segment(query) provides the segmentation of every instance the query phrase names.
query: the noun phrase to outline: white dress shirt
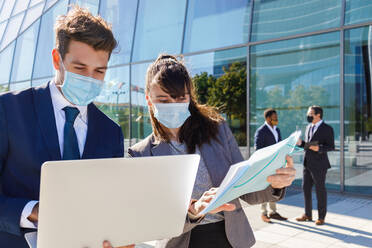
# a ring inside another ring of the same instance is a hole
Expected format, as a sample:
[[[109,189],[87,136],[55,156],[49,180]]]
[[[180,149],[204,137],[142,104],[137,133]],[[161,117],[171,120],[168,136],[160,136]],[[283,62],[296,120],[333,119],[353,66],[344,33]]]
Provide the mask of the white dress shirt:
[[[272,127],[265,121],[265,123],[266,125],[273,134],[275,138],[275,139],[277,143],[279,138],[278,133],[276,129],[278,128],[276,126]]]
[[[76,119],[74,123],[74,127],[76,134],[79,148],[80,156],[82,156],[86,140],[88,125],[87,110],[87,106],[76,106],[67,101],[62,94],[58,89],[54,82],[51,82],[49,86],[56,124],[57,131],[61,157],[63,157],[64,137],[65,113],[66,112],[62,109],[67,106],[74,107],[78,108],[80,112]],[[35,224],[27,219],[30,215],[34,207],[39,201],[29,201],[23,209],[20,221],[20,227],[27,228],[38,228]]]
[[[311,124],[310,130],[309,141],[311,140],[318,128],[323,122],[323,120],[321,120],[316,123],[315,124]],[[312,132],[311,131],[314,126],[314,128]]]

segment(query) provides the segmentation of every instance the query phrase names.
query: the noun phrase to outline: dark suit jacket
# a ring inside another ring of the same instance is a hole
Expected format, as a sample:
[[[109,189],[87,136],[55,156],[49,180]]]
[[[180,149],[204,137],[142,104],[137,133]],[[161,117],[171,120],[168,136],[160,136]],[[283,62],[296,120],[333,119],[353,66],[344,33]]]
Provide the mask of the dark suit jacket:
[[[23,208],[31,200],[39,200],[40,172],[41,166],[45,161],[61,160],[61,157],[52,102],[49,88],[49,84],[36,88],[31,88],[23,91],[0,94],[0,184],[1,188],[0,195],[0,247],[28,247],[23,236],[24,232],[31,230],[20,228],[20,219]],[[123,137],[121,128],[100,111],[95,105],[90,104],[87,111],[88,117],[88,128],[86,142],[82,158],[85,159],[119,157],[124,155]]]
[[[203,145],[199,148],[203,159],[210,175],[214,187],[218,187],[221,183],[229,169],[231,165],[243,161],[243,159],[236,141],[232,133],[227,124],[224,122],[220,124],[217,139]],[[238,199],[232,201],[236,206],[236,210],[231,212],[224,212],[225,222],[225,228],[227,237],[233,248],[247,248],[254,245],[255,239],[249,223]],[[157,156],[172,155],[171,147],[165,142],[158,141],[152,133],[147,138],[128,149],[128,153],[133,157]],[[250,193],[239,197],[250,204],[258,204],[271,201],[277,201],[283,198],[284,194],[284,190],[274,190],[270,185],[267,189],[257,192]],[[187,248],[189,243],[190,235],[190,230],[195,227],[198,223],[192,223],[187,218],[183,234],[175,238],[168,240],[163,240],[158,243],[156,247],[177,248]]]
[[[256,131],[255,136],[255,148],[256,150],[272,145],[277,143],[274,135],[266,124],[261,125]],[[278,133],[278,142],[282,140],[280,130],[277,126],[276,130]]]
[[[334,142],[334,135],[333,128],[327,124],[323,120],[323,122],[318,128],[311,139],[309,141],[309,131],[311,127],[310,123],[306,128],[305,135],[305,139],[306,140],[302,141],[301,147],[305,147],[305,144],[309,142],[318,142],[319,148],[318,152],[313,151],[309,149],[305,149],[304,166],[310,169],[327,169],[331,167],[327,154],[328,151],[332,151],[335,147]]]

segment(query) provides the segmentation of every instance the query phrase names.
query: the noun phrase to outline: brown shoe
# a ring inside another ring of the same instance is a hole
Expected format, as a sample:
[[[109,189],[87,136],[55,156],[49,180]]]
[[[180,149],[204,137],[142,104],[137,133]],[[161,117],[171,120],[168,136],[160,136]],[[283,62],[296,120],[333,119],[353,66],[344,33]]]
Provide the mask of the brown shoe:
[[[296,221],[302,222],[307,221],[312,221],[312,217],[309,217],[304,214],[305,215],[303,215],[300,217],[296,218]]]
[[[261,218],[264,222],[268,223],[272,223],[267,215],[262,215]]]
[[[319,219],[314,223],[317,225],[324,225],[325,224],[325,220],[323,219]]]
[[[286,217],[282,217],[279,213],[270,213],[269,216],[270,219],[274,219],[282,221],[287,220],[287,219]]]

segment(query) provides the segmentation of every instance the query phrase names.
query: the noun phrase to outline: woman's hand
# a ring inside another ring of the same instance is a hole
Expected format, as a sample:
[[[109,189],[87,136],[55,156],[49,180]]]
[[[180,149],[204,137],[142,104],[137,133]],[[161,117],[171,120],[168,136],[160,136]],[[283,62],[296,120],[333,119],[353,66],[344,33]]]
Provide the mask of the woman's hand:
[[[109,241],[104,241],[103,244],[103,248],[113,248],[113,247]],[[126,246],[116,247],[119,248],[133,248],[135,247],[134,243],[133,245]]]
[[[276,188],[280,189],[285,187],[290,186],[295,178],[296,172],[295,168],[293,166],[293,158],[287,155],[286,158],[287,163],[285,167],[284,168],[280,168],[276,170],[276,174],[267,177],[267,181],[271,184],[272,188]]]
[[[204,210],[208,204],[215,196],[218,189],[219,188],[211,188],[211,189],[203,193],[202,197],[197,201],[192,201],[189,207],[189,212],[195,216],[200,217],[200,212]],[[217,213],[223,211],[234,211],[236,207],[234,204],[232,204],[226,203],[228,204],[224,204],[217,208],[209,212],[210,213]]]

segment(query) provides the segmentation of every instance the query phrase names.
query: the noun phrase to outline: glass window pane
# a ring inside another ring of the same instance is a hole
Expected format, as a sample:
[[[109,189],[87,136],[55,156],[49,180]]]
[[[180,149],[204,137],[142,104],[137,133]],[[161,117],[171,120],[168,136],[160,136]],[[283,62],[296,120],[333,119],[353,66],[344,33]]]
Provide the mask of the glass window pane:
[[[12,62],[13,55],[15,44],[15,42],[13,42],[13,43],[0,53],[0,66],[1,70],[0,77],[0,84],[6,84],[9,82],[11,66]]]
[[[22,13],[10,19],[4,35],[3,39],[1,43],[0,50],[1,50],[4,48],[17,37],[20,26],[21,26],[24,14],[25,13]]]
[[[15,5],[12,15],[15,15],[23,11],[27,8],[29,1],[30,0],[18,0]]]
[[[27,82],[15,83],[10,83],[9,87],[9,91],[18,91],[26,89],[30,87],[31,87],[31,85],[30,81],[25,81]]]
[[[345,190],[351,192],[367,194],[372,194],[372,182],[370,179],[372,175],[372,146],[372,89],[371,85],[372,57],[371,47],[372,33],[372,26],[369,26],[361,28],[355,29],[345,31],[345,73],[344,77],[345,97],[345,107],[344,105],[345,117],[344,125],[345,129],[345,159]]]
[[[342,1],[338,0],[313,0],[309,1],[297,0],[284,0],[276,1],[254,0],[254,10],[252,28],[252,36],[251,40],[255,41],[275,38],[314,31],[329,28],[340,26],[340,17]]]
[[[47,10],[54,5],[55,3],[59,1],[60,0],[48,0],[46,4],[44,12],[45,11]]]
[[[1,22],[9,18],[11,14],[13,8],[16,0],[6,0],[1,11],[0,16],[0,22]]]
[[[34,60],[34,56],[36,44],[35,41],[37,37],[39,26],[39,21],[35,22],[30,28],[17,39],[16,47],[13,66],[12,72],[11,81],[12,82],[16,81],[31,80],[32,69]]]
[[[94,15],[98,14],[99,0],[71,0],[70,3],[71,4],[76,4],[80,6],[81,7],[86,8]]]
[[[248,42],[248,37],[250,17],[250,12],[251,0],[237,0],[233,1],[229,0],[206,0],[200,1],[194,0],[190,0],[188,8],[184,47],[184,52],[192,52],[209,49],[227,46],[244,43]]]
[[[30,9],[28,9],[25,19],[24,19],[22,27],[20,32],[22,32],[30,26],[34,21],[40,17],[43,11],[44,5],[44,3],[42,3]]]
[[[40,31],[37,50],[35,61],[34,71],[33,76],[35,78],[50,76],[54,75],[54,69],[52,65],[52,61],[51,52],[55,45],[55,35],[53,27],[57,16],[61,15],[66,13],[68,4],[67,0],[60,1],[46,12],[42,15],[41,22]]]
[[[372,1],[360,0],[346,0],[345,19],[345,25],[358,23],[372,21],[372,17],[371,13],[372,11]]]
[[[31,85],[33,87],[35,87],[47,84],[47,83],[53,79],[53,77],[46,77],[48,78],[37,79],[33,79]]]
[[[147,69],[150,63],[146,63],[144,64],[138,64],[132,65],[131,80],[131,97],[132,119],[131,126],[132,132],[131,143],[132,145],[138,142],[146,137],[152,133],[152,129],[150,117],[145,97],[145,78]]]
[[[6,21],[0,24],[0,42],[2,38],[7,24],[7,21]]]
[[[247,113],[246,103],[247,93],[247,80],[246,61],[247,47],[220,51],[186,57],[186,63],[190,71],[196,90],[199,102],[205,104],[216,107],[227,121],[239,145],[241,151],[244,157],[248,159],[247,138],[246,132],[247,128],[246,119]]]
[[[39,3],[43,2],[45,0],[31,0],[30,7],[34,6]]]
[[[0,83],[0,93],[9,91],[9,89],[8,84],[4,85],[1,85]]]
[[[113,31],[114,35],[118,42],[118,48],[114,50],[111,56],[109,65],[116,65],[118,64],[129,63],[133,38],[133,34],[134,30],[135,20],[137,5],[137,1],[129,0],[113,0],[111,1],[101,1],[100,11],[100,15],[107,21],[112,24]]]
[[[172,0],[160,0],[156,1],[150,0],[144,0],[139,2],[139,9],[136,28],[133,58],[134,61],[153,59],[157,57],[159,53],[164,52],[174,54],[179,54],[181,51],[181,44],[185,11],[185,0],[180,0],[176,1]]]
[[[320,105],[324,112],[323,120],[333,127],[336,147],[339,150],[340,132],[340,88],[340,48],[339,31],[326,34],[253,46],[251,48],[250,101],[250,138],[251,152],[253,148],[255,131],[264,123],[263,111],[268,108],[273,108],[277,110],[282,139],[286,138],[293,132],[297,130],[305,130],[307,124],[306,115],[309,105]],[[338,151],[327,153],[332,167],[327,173],[327,188],[338,189],[340,182],[340,155]],[[303,153],[298,153],[293,155],[297,172],[295,185],[299,185],[302,178],[303,158]]]
[[[130,111],[129,96],[130,95],[129,88],[129,66],[122,67],[108,68],[105,78],[105,86],[100,96],[96,98],[95,104],[107,115],[113,120],[121,126],[124,136],[125,143],[124,145],[126,150],[129,146],[129,130],[129,115]]]

